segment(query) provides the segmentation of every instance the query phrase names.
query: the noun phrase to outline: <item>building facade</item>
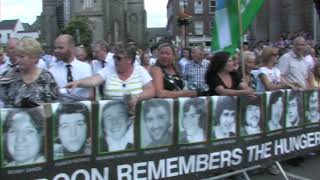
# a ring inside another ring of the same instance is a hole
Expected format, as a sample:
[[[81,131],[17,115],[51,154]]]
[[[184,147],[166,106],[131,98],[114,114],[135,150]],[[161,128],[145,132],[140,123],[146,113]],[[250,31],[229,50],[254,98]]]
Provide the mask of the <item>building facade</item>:
[[[267,41],[274,41],[279,40],[280,36],[284,33],[295,33],[303,31],[308,32],[312,34],[319,29],[319,19],[314,12],[314,5],[313,0],[294,0],[296,1],[288,0],[267,0],[261,10],[258,14],[255,20],[249,28],[248,41],[260,41],[258,40]],[[320,38],[319,33],[316,33],[317,39]],[[316,26],[317,28],[313,27]]]
[[[265,3],[261,10],[257,15],[254,21],[248,29],[245,39],[253,44],[258,41],[275,41],[279,39],[283,33],[295,33],[304,31],[317,36],[318,41],[320,38],[320,33],[316,33],[320,28],[319,18],[314,12],[314,5],[313,0],[265,0]],[[167,7],[167,16],[168,22],[166,27],[173,41],[180,47],[182,41],[186,41],[186,46],[202,46],[209,50],[211,46],[211,34],[213,26],[214,16],[216,4],[216,0],[168,0]],[[177,19],[182,10],[187,14],[192,16],[192,23],[185,27],[185,31],[183,34],[183,27],[177,25]]]
[[[168,0],[167,7],[167,20],[168,18],[167,28],[174,42],[179,46],[183,40],[186,46],[200,46],[205,47],[208,51],[211,46],[211,34],[214,15],[215,12],[216,0]],[[177,18],[183,13],[190,15],[192,18],[191,23],[185,27],[177,25]]]
[[[86,16],[89,20],[89,26],[93,33],[93,42],[103,39],[111,43],[131,41],[135,41],[139,45],[144,46],[148,41],[143,37],[146,33],[146,12],[144,6],[144,0],[67,0],[43,0],[43,12],[42,16],[43,22],[42,36],[46,43],[51,47],[53,47],[53,43],[55,38],[61,29],[66,26],[71,19],[76,16]]]
[[[27,23],[23,23],[18,19],[14,19],[12,20],[4,20],[0,22],[0,44],[6,44],[10,38],[16,38],[20,39],[24,37],[30,37],[35,39],[39,38],[39,32],[36,30],[32,28],[32,26]]]

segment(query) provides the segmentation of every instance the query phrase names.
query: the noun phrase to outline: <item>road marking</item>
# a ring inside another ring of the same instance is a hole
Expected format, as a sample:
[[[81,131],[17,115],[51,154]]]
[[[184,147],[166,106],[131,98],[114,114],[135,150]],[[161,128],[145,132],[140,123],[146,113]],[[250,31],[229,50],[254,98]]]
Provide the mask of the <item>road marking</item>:
[[[297,175],[289,172],[286,172],[287,176],[297,179],[302,180],[313,180],[311,179]]]

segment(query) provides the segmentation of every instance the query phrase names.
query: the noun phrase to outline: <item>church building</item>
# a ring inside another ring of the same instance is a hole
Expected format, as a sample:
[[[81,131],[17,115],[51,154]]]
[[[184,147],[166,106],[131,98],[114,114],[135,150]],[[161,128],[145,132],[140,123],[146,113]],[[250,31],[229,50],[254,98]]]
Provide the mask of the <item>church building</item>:
[[[43,0],[43,11],[41,25],[42,23],[42,37],[50,49],[53,47],[54,40],[62,28],[66,26],[71,19],[76,16],[86,16],[89,20],[89,26],[92,31],[92,36],[93,42],[103,39],[112,44],[118,42],[125,42],[132,41],[136,42],[140,46],[147,44],[147,39],[145,38],[146,30],[146,11],[144,5],[144,0]]]

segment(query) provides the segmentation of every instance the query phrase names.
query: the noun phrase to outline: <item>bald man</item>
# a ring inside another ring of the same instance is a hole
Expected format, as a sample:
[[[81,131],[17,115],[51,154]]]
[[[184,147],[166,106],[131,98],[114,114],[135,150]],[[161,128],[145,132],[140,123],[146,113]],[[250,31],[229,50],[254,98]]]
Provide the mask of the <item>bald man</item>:
[[[306,60],[305,61],[306,42],[304,38],[300,36],[296,38],[295,37],[293,44],[294,46],[292,50],[282,56],[279,60],[278,68],[280,69],[281,74],[288,82],[296,85],[303,89],[305,89],[309,86],[307,82],[309,77],[308,64]]]
[[[80,79],[87,77],[92,75],[92,71],[90,65],[87,63],[77,60],[74,53],[75,44],[72,35],[65,34],[57,37],[55,41],[55,48],[54,53],[58,60],[49,70],[53,75],[57,83],[60,88],[60,93],[64,96],[66,100],[88,100],[92,99],[93,92],[92,88],[77,88],[71,91],[68,91],[64,88],[67,83]]]

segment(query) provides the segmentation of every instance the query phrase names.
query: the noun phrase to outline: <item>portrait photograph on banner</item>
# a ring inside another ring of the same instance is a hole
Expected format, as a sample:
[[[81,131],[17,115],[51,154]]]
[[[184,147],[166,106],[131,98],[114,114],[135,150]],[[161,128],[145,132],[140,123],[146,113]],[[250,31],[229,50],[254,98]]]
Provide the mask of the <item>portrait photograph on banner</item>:
[[[99,102],[99,106],[98,141],[98,154],[102,154],[106,153],[124,151],[132,150],[134,147],[134,128],[133,117],[130,117],[128,111],[128,106],[124,101],[120,100],[104,100]]]
[[[281,91],[268,92],[267,91],[265,95],[266,99],[266,113],[265,128],[266,132],[276,131],[281,130],[283,130],[285,117],[285,91],[283,91],[279,90]]]
[[[211,122],[212,120],[212,125],[211,140],[217,140],[224,139],[233,138],[237,136],[237,97],[229,96],[212,96],[211,99],[212,104],[212,108],[211,113],[212,111],[212,116]]]
[[[304,96],[305,120],[305,124],[315,123],[319,123],[320,119],[319,102],[319,90],[308,90],[304,91]]]
[[[57,160],[75,157],[91,155],[92,147],[91,141],[92,137],[91,130],[92,125],[91,112],[91,101],[82,101],[79,102],[55,103],[51,104],[52,112],[54,116],[53,119],[53,159]]]
[[[304,120],[303,113],[304,110],[303,105],[303,91],[295,90],[286,90],[286,107],[285,126],[287,128],[291,128],[298,127],[303,125],[303,118]]]
[[[208,123],[208,114],[207,101],[206,97],[200,97],[196,98],[180,98],[178,99],[179,105],[179,120],[178,143],[180,144],[187,144],[203,142],[207,141]]]
[[[1,145],[2,149],[1,166],[4,168],[26,166],[39,164],[47,162],[47,156],[48,152],[46,144],[47,134],[46,129],[47,125],[46,123],[47,121],[43,106],[33,108],[29,109],[10,109],[1,109]]]
[[[245,96],[240,97],[240,136],[246,136],[257,135],[263,133],[263,127],[264,123],[263,110],[264,109],[262,103],[263,97],[262,95],[258,95],[256,99],[250,99],[249,97]]]
[[[174,125],[173,109],[174,99],[150,99],[152,100],[143,101],[140,116],[140,145],[142,149],[152,148],[156,148],[160,147],[169,146],[173,144],[173,133]]]

